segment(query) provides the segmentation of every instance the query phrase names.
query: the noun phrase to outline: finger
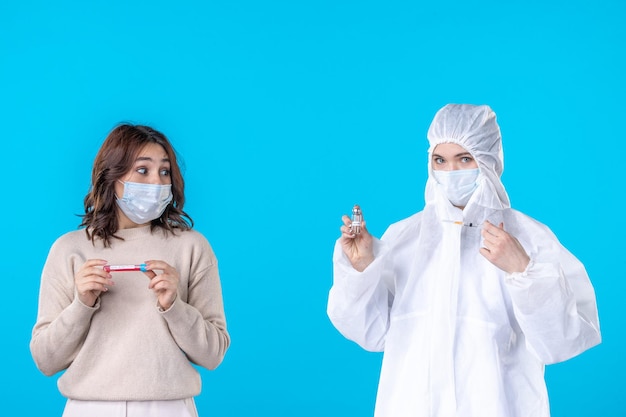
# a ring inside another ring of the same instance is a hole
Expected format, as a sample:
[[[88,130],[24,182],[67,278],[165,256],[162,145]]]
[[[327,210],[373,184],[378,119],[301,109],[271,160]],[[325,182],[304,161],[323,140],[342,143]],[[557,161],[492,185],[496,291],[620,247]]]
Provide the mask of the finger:
[[[148,289],[154,289],[156,284],[160,282],[162,278],[161,279],[162,275],[156,275],[150,280]]]
[[[106,278],[111,278],[112,276],[110,272],[105,271],[102,265],[98,265],[89,268],[85,271],[87,276],[94,276]]]
[[[481,235],[483,239],[483,243],[496,244],[497,240],[497,236],[488,232],[489,231],[483,230],[481,233]]]
[[[104,271],[102,267],[108,263],[106,260],[100,259],[89,259],[81,266],[78,272],[79,273],[83,272],[87,273],[87,272],[91,273],[99,271]]]
[[[348,225],[342,225],[340,228],[341,233],[345,233],[349,234],[353,233],[351,231],[351,227]]]
[[[345,216],[343,216],[344,223],[345,224],[340,227],[340,230],[342,238],[354,239],[356,236],[353,232],[352,230],[351,223],[350,219]],[[344,220],[348,219],[348,221],[347,222]]]
[[[503,234],[506,234],[503,229],[499,228],[492,224],[487,222],[486,221],[482,228],[483,233],[483,237],[488,236],[492,236],[495,238],[499,238],[503,236]]]
[[[76,283],[81,286],[90,284],[91,283],[95,283],[105,285],[114,285],[114,282],[109,274],[105,272],[106,275],[102,276],[103,275],[90,274],[82,276],[77,277]]]
[[[158,270],[166,272],[170,272],[174,270],[174,268],[166,262],[165,261],[157,260],[149,260],[145,262],[146,264],[146,268],[149,270]]]
[[[103,266],[104,265],[108,263],[109,262],[103,259],[89,259],[84,262],[83,267]]]
[[[166,275],[162,274],[155,276],[151,281],[150,280],[149,287],[150,289],[161,290],[165,290],[170,289],[174,287],[173,283]]]
[[[481,232],[481,236],[483,240],[483,243],[490,242],[495,238],[495,235],[494,235],[488,231],[486,227],[483,227],[482,231]]]
[[[149,279],[153,279],[157,274],[153,271],[152,270],[148,270],[144,272],[143,272]]]
[[[79,287],[79,293],[80,292],[84,294],[90,291],[108,291],[108,287],[113,285],[115,284],[111,282],[111,283],[99,281],[90,281],[82,283]]]
[[[482,230],[483,234],[487,233],[493,235],[495,235],[497,232],[498,228],[493,225],[493,224],[486,220],[485,221],[483,224]]]
[[[163,281],[160,281],[152,285],[152,290],[156,291],[157,292],[173,292],[174,287],[171,283]]]
[[[491,243],[485,240],[482,245],[481,248],[482,249],[484,249],[490,252],[491,252],[491,248],[494,246]]]
[[[342,218],[342,220],[345,226],[350,226],[352,222],[349,216],[345,215],[343,215]]]
[[[104,280],[109,280],[113,277],[111,274],[105,271],[99,266],[95,266],[97,267],[92,267],[85,269],[80,270],[76,275],[75,280],[82,282]]]
[[[493,256],[491,252],[487,249],[483,247],[479,249],[480,254],[489,261],[491,262],[493,260]]]
[[[357,235],[353,233],[349,232],[343,232],[341,238],[343,238],[352,240],[356,239]]]

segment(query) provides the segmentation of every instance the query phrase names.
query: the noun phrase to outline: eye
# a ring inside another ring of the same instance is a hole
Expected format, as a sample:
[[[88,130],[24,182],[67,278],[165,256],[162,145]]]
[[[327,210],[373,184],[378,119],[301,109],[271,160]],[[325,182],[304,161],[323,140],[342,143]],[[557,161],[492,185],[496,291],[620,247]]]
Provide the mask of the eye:
[[[439,165],[444,163],[446,161],[441,157],[434,157],[433,159],[435,163]]]
[[[170,174],[170,170],[166,168],[164,168],[160,170],[160,175],[163,176],[169,176]]]
[[[146,175],[147,173],[147,169],[144,167],[138,167],[136,170],[136,172],[142,175]]]
[[[473,159],[471,157],[465,156],[461,158],[461,161],[464,163],[468,163],[473,161]]]

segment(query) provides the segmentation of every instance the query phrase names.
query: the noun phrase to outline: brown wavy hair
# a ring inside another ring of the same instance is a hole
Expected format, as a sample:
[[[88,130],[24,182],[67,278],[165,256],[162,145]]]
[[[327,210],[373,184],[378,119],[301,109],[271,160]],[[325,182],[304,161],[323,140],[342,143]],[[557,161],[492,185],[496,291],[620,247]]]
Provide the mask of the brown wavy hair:
[[[171,191],[174,197],[161,216],[151,222],[151,230],[160,227],[173,234],[174,229],[187,230],[193,228],[193,221],[189,215],[183,211],[185,199],[184,194],[184,181],[178,164],[175,150],[166,137],[160,132],[150,127],[142,125],[122,124],[113,129],[108,135],[96,156],[93,167],[91,188],[84,199],[85,214],[81,216],[82,220],[80,226],[85,228],[88,238],[95,244],[96,237],[102,239],[105,247],[110,246],[112,238],[123,239],[115,234],[118,230],[117,204],[114,188],[114,183],[132,168],[139,152],[148,144],[154,143],[162,146],[167,154],[170,162]]]

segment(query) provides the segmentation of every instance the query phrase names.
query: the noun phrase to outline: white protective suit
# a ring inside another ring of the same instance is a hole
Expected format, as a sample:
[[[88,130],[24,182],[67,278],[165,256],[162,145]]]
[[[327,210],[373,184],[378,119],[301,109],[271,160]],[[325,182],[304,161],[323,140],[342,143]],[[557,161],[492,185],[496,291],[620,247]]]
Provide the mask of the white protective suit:
[[[374,239],[374,260],[362,273],[353,269],[338,240],[334,253],[334,282],[329,294],[328,315],[334,325],[344,336],[370,351],[384,351],[375,412],[376,417],[548,417],[550,412],[544,376],[544,365],[566,360],[601,342],[594,290],[583,265],[561,245],[555,236],[546,226],[511,208],[507,194],[500,180],[503,168],[503,157],[500,132],[494,112],[487,106],[447,105],[436,114],[428,133],[430,148],[424,210],[389,227],[380,240]],[[438,143],[456,143],[470,152],[479,165],[478,186],[464,210],[452,206],[432,176],[431,154]],[[505,230],[518,239],[532,260],[523,273],[508,274],[497,268],[481,255],[481,225],[486,219],[496,226],[503,222]]]

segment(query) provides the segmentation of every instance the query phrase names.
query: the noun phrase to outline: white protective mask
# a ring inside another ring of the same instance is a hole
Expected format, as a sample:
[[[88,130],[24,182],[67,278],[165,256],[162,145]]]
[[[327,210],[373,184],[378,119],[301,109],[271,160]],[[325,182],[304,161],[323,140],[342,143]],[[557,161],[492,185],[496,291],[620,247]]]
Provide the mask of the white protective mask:
[[[117,198],[116,202],[126,216],[133,222],[137,224],[144,224],[160,217],[168,205],[172,200],[173,196],[171,192],[171,184],[164,185],[129,182],[123,182],[124,186],[124,193],[122,198]]]
[[[455,206],[460,207],[465,207],[478,185],[477,181],[479,173],[479,168],[473,169],[455,170],[449,171],[433,170],[432,172],[435,179],[442,188],[449,201]]]

